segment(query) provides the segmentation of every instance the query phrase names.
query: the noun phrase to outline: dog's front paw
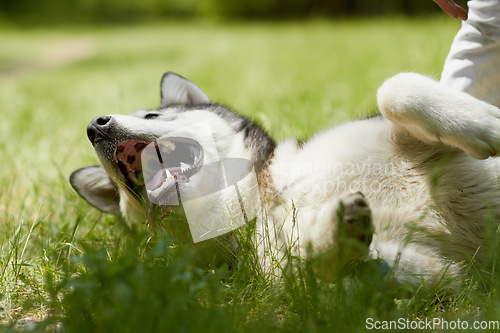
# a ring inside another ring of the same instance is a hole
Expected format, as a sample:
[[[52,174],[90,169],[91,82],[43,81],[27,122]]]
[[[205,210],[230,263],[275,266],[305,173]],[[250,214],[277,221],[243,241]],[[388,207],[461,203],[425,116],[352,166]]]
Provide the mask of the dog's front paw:
[[[368,201],[361,192],[357,192],[344,195],[340,200],[337,210],[337,238],[344,238],[358,241],[361,246],[369,246],[373,236],[372,216]]]
[[[313,230],[321,230],[317,237],[315,242],[309,243],[315,247],[311,259],[313,263],[313,268],[320,277],[328,281],[334,281],[348,272],[361,260],[366,258],[373,235],[372,216],[368,202],[364,195],[360,192],[344,194],[331,205],[325,206],[324,209],[328,210],[327,214],[328,218],[320,221],[328,222],[321,228],[313,228]],[[329,228],[333,226],[333,230]],[[332,234],[328,231],[332,230]]]

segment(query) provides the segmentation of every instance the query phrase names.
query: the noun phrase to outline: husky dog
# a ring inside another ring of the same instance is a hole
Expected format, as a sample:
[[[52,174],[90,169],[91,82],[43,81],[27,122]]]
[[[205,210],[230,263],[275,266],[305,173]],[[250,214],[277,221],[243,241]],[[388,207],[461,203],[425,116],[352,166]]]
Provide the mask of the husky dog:
[[[500,112],[498,108],[463,93],[452,90],[429,78],[413,73],[401,73],[387,80],[378,90],[378,104],[381,115],[349,122],[316,135],[306,142],[298,142],[292,139],[276,144],[260,126],[224,106],[211,102],[198,86],[177,74],[167,72],[161,80],[161,107],[155,110],[139,111],[131,115],[108,115],[95,118],[88,124],[87,135],[103,165],[76,170],[70,177],[71,184],[82,197],[92,205],[105,212],[122,215],[128,222],[164,223],[164,227],[182,242],[192,242],[196,257],[211,261],[219,253],[210,248],[222,243],[229,248],[236,246],[233,231],[206,241],[193,243],[187,222],[169,221],[166,212],[172,212],[174,205],[159,204],[150,198],[174,197],[181,191],[187,195],[199,193],[211,177],[204,174],[199,166],[218,158],[237,158],[251,161],[258,186],[259,205],[255,220],[259,259],[265,264],[274,251],[288,248],[298,255],[320,258],[317,265],[321,274],[328,277],[337,270],[339,253],[347,243],[339,241],[341,234],[362,244],[353,256],[362,256],[365,247],[370,257],[380,259],[393,268],[399,280],[416,284],[461,275],[471,259],[481,260],[485,253],[483,242],[490,223],[494,225],[500,216],[499,159],[492,158],[500,149]],[[146,146],[166,136],[172,149],[189,151],[184,159],[160,168],[165,176],[157,176],[152,189],[147,189],[141,154]],[[213,145],[208,143],[193,125],[206,120],[212,131]],[[223,194],[217,201],[235,207],[241,199]],[[215,221],[221,217],[207,207],[207,217]],[[162,213],[152,214],[157,207]]]

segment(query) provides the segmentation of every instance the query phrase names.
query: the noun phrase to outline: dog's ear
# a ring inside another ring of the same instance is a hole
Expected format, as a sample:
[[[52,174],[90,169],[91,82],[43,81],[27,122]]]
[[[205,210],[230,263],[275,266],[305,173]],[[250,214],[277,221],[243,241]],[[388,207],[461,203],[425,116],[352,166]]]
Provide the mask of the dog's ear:
[[[71,184],[78,194],[90,204],[101,211],[108,213],[117,214],[119,211],[119,194],[116,186],[108,175],[101,166],[91,166],[74,171],[69,178]]]
[[[209,104],[210,102],[208,98],[198,86],[185,78],[177,74],[170,72],[168,72],[163,75],[161,82],[161,108],[174,105],[194,105]]]

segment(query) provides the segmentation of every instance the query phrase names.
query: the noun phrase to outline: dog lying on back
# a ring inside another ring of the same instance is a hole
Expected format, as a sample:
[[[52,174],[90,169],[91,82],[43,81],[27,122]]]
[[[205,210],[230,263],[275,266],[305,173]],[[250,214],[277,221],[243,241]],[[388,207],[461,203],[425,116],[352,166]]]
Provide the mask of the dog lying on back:
[[[234,230],[249,222],[256,225],[255,239],[259,258],[264,266],[270,265],[270,258],[286,248],[302,256],[320,258],[317,267],[320,274],[329,278],[338,268],[337,255],[344,250],[340,236],[356,240],[360,246],[348,256],[357,257],[369,252],[369,257],[381,259],[394,269],[397,279],[414,284],[462,275],[472,258],[480,261],[485,254],[482,246],[489,221],[497,222],[500,215],[499,160],[494,157],[500,149],[500,109],[462,93],[454,91],[426,77],[412,73],[401,73],[387,80],[379,89],[377,98],[381,115],[349,122],[314,136],[304,144],[292,139],[276,144],[260,126],[221,105],[212,103],[197,85],[174,73],[165,73],[161,83],[161,107],[155,110],[139,111],[129,115],[108,115],[95,118],[88,125],[87,134],[102,165],[77,170],[70,177],[71,184],[86,201],[102,211],[121,215],[130,223],[159,223],[181,242],[191,243],[200,261],[224,260],[214,247],[235,248]],[[205,233],[195,233],[190,217],[203,219]],[[246,169],[232,181],[228,181],[227,169]],[[171,222],[171,213],[180,209],[186,220]]]

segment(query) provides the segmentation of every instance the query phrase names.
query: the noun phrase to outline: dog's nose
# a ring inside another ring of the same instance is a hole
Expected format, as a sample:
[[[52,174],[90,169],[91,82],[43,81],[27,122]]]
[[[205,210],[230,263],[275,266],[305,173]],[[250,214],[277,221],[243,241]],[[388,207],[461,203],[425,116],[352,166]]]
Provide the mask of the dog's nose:
[[[113,124],[114,120],[112,116],[100,116],[93,119],[89,124],[87,128],[87,135],[89,139],[93,144],[96,143],[102,139],[109,138],[108,134],[111,126]]]

